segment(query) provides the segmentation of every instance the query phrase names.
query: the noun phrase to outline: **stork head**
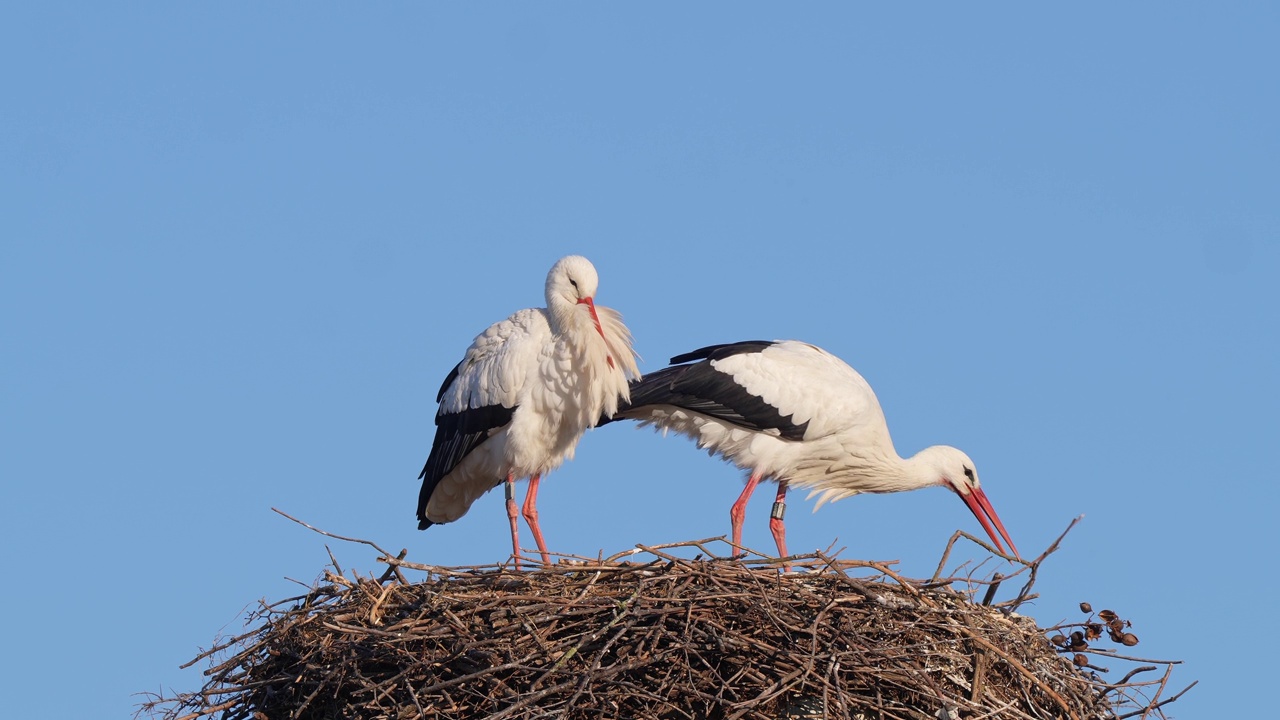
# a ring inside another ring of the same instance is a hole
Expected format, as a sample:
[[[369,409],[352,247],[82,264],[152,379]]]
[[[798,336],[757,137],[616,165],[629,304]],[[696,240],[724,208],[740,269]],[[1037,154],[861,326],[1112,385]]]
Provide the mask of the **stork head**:
[[[574,333],[594,330],[604,340],[604,333],[594,306],[594,299],[599,283],[597,271],[589,260],[584,257],[575,255],[561,258],[551,269],[547,277],[545,290],[547,306],[563,331]],[[612,357],[608,362],[612,367]]]
[[[936,474],[935,482],[956,492],[979,521],[998,550],[1005,552],[1000,539],[1004,539],[1016,558],[1020,556],[1013,542],[981,487],[975,464],[964,452],[949,446],[933,446],[920,452],[916,457],[927,462]]]
[[[592,263],[584,257],[574,255],[561,258],[549,271],[546,282],[546,296],[549,305],[556,303],[556,297],[570,304],[575,304],[581,301],[594,299],[598,286],[598,274]]]

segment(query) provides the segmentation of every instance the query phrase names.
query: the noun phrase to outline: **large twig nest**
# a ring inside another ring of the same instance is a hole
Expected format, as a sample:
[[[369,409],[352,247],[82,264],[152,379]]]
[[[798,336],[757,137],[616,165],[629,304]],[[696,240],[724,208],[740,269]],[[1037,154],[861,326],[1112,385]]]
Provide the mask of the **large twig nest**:
[[[210,681],[201,692],[147,703],[143,710],[169,719],[219,715],[225,719],[344,718],[780,718],[1117,718],[1123,710],[1159,716],[1159,697],[1136,699],[1145,683],[1109,685],[1064,654],[1033,621],[1011,611],[1028,596],[1029,582],[1016,600],[993,606],[975,603],[970,593],[952,589],[957,582],[975,593],[991,581],[908,581],[876,563],[837,560],[816,553],[792,563],[799,572],[780,574],[772,563],[712,557],[702,543],[688,543],[703,550],[695,560],[648,548],[647,562],[581,559],[523,573],[501,568],[427,568],[391,558],[384,578],[353,581],[337,573],[305,596],[262,608],[253,620],[261,625],[215,650],[233,654],[209,669]],[[407,582],[402,568],[428,569],[425,581]]]

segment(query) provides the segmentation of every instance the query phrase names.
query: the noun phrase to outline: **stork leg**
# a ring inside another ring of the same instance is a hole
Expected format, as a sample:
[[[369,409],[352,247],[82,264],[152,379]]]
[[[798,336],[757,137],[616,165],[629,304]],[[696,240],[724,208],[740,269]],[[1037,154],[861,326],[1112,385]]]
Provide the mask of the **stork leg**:
[[[518,509],[515,500],[515,496],[514,477],[509,473],[505,482],[506,508],[507,514],[509,519],[513,550],[513,555],[515,559],[515,566],[517,570],[520,568],[520,551],[518,539]]]
[[[742,530],[745,517],[746,506],[762,476],[753,473],[749,478],[740,496],[730,509],[732,535],[732,542],[737,552],[741,553]]]
[[[786,546],[784,517],[786,505],[785,499],[789,484],[785,481],[779,481],[778,490],[770,515],[770,529],[776,543],[780,558],[788,558],[788,552]],[[783,570],[790,571],[790,564],[785,564]]]
[[[539,526],[536,505],[536,499],[541,475],[535,474],[530,479],[522,514],[530,528],[545,565],[551,565],[550,558]]]

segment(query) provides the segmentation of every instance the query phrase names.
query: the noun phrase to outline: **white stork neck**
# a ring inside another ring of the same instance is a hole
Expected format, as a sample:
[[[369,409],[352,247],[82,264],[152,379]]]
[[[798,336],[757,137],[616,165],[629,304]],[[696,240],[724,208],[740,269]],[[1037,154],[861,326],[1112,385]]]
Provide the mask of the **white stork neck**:
[[[921,454],[905,459],[901,458],[886,437],[883,443],[859,443],[856,448],[844,447],[840,464],[836,468],[820,463],[811,469],[818,471],[807,477],[804,485],[813,488],[810,497],[819,496],[815,510],[824,504],[860,493],[890,493],[918,489],[936,483],[938,477]]]
[[[560,296],[548,296],[548,319],[553,333],[567,341],[572,346],[580,348],[595,338],[600,338],[588,305],[572,302]]]
[[[562,334],[574,326],[577,306],[561,295],[548,293],[546,300],[551,328],[554,333]]]
[[[901,460],[900,464],[904,485],[902,489],[909,490],[944,484],[956,450],[948,446],[928,446],[909,458]]]
[[[900,457],[890,443],[883,454],[869,456],[865,454],[857,455],[860,461],[849,466],[849,474],[854,478],[858,492],[887,493],[913,490],[939,484],[942,476],[934,448],[927,448],[908,458]]]
[[[929,463],[918,460],[916,455],[901,461],[899,468],[898,487],[894,487],[894,491],[905,491],[923,488],[932,485],[937,484],[939,476]]]

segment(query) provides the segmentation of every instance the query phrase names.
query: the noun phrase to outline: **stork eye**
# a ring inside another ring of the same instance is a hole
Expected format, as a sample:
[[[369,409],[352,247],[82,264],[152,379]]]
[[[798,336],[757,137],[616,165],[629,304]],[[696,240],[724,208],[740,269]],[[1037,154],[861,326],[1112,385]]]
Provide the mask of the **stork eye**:
[[[577,283],[574,279],[570,278],[569,281],[571,285],[575,290],[579,288]]]
[[[967,466],[966,465],[963,469],[966,476],[970,482],[975,481],[975,477],[973,469]]]

